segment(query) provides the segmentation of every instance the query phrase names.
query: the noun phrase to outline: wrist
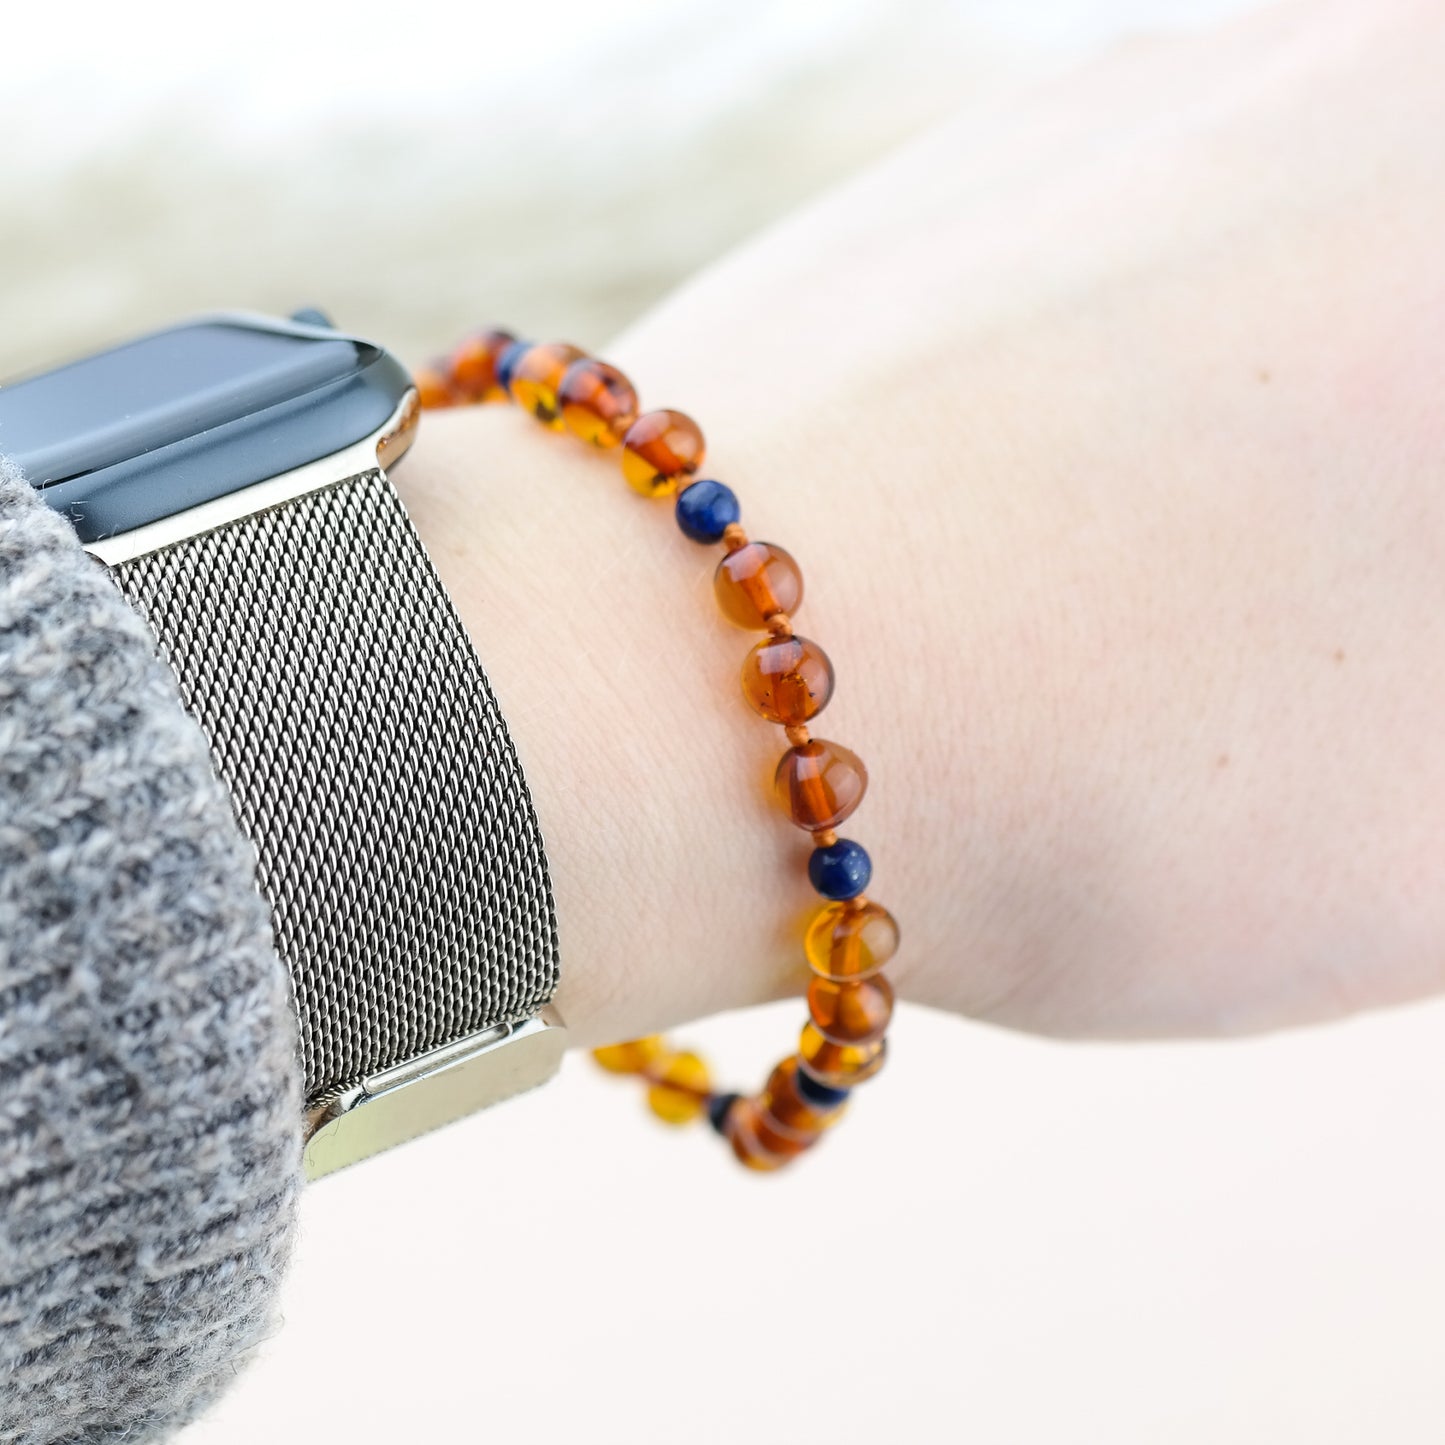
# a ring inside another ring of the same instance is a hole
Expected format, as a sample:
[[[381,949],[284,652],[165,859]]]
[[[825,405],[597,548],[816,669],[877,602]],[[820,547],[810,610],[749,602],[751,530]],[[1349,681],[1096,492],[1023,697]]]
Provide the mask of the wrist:
[[[708,555],[659,520],[609,473],[604,459],[558,443],[505,408],[472,408],[427,416],[420,441],[397,478],[411,514],[481,656],[525,769],[546,844],[556,898],[562,969],[557,1005],[579,1045],[645,1034],[683,1020],[796,992],[803,976],[789,920],[807,900],[790,896],[783,859],[806,841],[779,835],[764,790],[737,780],[763,777],[773,762],[769,737],[736,724],[728,637],[712,624]]]
[[[552,864],[563,962],[559,1007],[581,1044],[640,1035],[704,1014],[803,992],[809,977],[799,941],[817,900],[801,877],[809,840],[779,823],[769,784],[783,744],[776,730],[738,712],[738,671],[748,637],[718,618],[710,579],[721,553],[683,539],[665,502],[648,504],[616,482],[612,460],[548,435],[504,407],[435,412],[399,478],[408,506],[481,654],[529,777]],[[1017,713],[1038,691],[1003,681],[991,663],[983,597],[997,595],[983,520],[956,556],[940,544],[939,489],[914,474],[880,486],[865,444],[816,407],[781,438],[722,379],[700,384],[699,415],[716,417],[706,472],[731,478],[746,495],[749,530],[795,549],[807,587],[798,630],[824,641],[844,683],[813,731],[859,751],[873,776],[868,800],[842,831],[863,841],[880,864],[871,893],[906,921],[906,943],[895,976],[900,995],[964,1011],[986,1012],[1026,960],[1001,940],[1013,850],[1001,832],[1019,825],[1017,768],[1036,765],[1038,727]]]

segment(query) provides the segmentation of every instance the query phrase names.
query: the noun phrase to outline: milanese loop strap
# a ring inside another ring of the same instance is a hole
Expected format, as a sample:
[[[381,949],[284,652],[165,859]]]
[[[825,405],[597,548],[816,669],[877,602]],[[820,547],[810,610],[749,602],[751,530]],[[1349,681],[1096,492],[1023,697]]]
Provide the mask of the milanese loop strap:
[[[115,579],[152,628],[181,685],[184,701],[208,734],[217,768],[259,856],[259,877],[294,984],[308,1102],[313,1105],[362,1078],[472,1033],[531,1016],[551,997],[558,975],[555,913],[539,827],[515,751],[477,656],[389,480],[372,470],[277,508],[114,567]]]

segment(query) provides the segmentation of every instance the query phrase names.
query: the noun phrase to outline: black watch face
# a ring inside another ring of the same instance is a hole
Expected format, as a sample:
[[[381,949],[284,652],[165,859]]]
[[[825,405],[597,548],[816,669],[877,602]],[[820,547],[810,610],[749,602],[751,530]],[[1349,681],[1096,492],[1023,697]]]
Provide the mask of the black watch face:
[[[51,371],[0,386],[0,453],[13,460],[50,505],[72,522],[84,542],[97,541],[145,525],[333,454],[377,432],[392,417],[411,383],[405,369],[381,348],[318,324],[237,315],[208,318],[160,331]]]

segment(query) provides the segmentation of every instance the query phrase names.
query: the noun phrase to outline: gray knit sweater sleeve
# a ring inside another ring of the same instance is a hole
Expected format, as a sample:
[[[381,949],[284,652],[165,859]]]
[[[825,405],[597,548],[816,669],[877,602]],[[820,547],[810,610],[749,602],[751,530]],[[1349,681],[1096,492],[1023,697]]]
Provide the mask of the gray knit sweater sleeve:
[[[254,861],[211,769],[205,740],[187,715],[144,627],[65,525],[0,460],[0,1443],[12,1445],[152,1440],[170,1432],[231,1379],[245,1351],[274,1329],[275,1291],[291,1242],[300,1174],[300,1083],[287,984],[253,880]]]

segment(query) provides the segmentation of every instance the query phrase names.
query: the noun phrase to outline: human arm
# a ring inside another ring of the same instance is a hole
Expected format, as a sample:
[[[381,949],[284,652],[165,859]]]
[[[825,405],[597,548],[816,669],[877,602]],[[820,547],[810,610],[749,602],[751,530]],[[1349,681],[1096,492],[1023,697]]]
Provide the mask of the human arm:
[[[795,552],[809,588],[796,622],[838,665],[838,694],[814,730],[859,750],[873,775],[868,800],[845,828],[875,855],[875,895],[905,929],[894,973],[903,997],[1051,1034],[1121,1036],[1248,1031],[1428,994],[1443,982],[1445,762],[1434,723],[1445,703],[1445,549],[1438,490],[1445,358],[1443,28],[1426,4],[1286,6],[1208,35],[1127,50],[1057,84],[947,125],[707,272],[609,348],[651,404],[685,408],[709,435],[708,471],[736,487],[750,532]],[[399,482],[486,661],[531,777],[557,883],[565,1013],[583,1041],[600,1042],[802,989],[803,838],[777,815],[763,784],[784,743],[737,698],[736,672],[748,638],[714,618],[707,555],[618,482],[615,468],[497,408],[431,416]]]

